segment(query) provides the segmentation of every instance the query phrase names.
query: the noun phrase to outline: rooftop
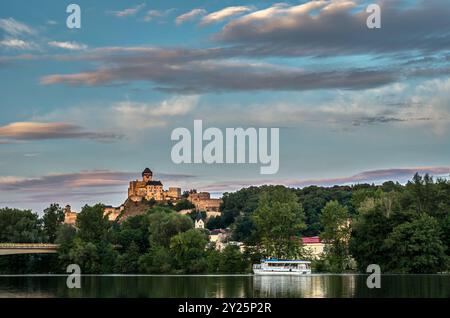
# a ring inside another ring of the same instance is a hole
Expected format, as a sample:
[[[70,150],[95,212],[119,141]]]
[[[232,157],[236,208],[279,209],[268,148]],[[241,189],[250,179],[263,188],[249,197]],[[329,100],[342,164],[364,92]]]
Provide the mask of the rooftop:
[[[149,181],[145,184],[147,185],[162,186],[162,183],[159,181]]]
[[[147,167],[147,169],[146,167],[142,173],[142,176],[144,176],[144,174],[151,174],[152,175],[153,174],[151,170]]]
[[[303,244],[315,244],[322,243],[322,241],[321,241],[319,236],[315,236],[313,237],[302,237],[302,240]]]
[[[271,263],[310,263],[312,262],[301,260],[289,260],[281,259],[271,258],[269,259],[263,259],[262,262]]]

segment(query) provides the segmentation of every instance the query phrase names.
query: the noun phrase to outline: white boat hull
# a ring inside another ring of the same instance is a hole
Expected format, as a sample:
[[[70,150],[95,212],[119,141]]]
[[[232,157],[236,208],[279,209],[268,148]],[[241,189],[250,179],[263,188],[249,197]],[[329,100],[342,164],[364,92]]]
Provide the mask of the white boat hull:
[[[308,275],[312,274],[311,273],[311,270],[306,269],[304,270],[296,270],[290,271],[286,270],[286,271],[275,270],[271,270],[255,269],[254,267],[253,272],[256,275],[276,275],[281,276],[279,275],[288,276]]]

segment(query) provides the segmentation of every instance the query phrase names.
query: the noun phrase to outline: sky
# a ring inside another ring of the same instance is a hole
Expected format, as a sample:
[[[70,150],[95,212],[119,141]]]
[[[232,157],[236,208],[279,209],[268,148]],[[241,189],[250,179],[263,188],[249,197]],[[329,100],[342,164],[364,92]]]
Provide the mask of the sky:
[[[51,203],[70,204],[77,211],[85,204],[120,205],[126,198],[128,182],[139,178],[142,170],[147,166],[164,185],[212,192],[216,196],[251,185],[280,184],[291,186],[380,183],[386,180],[405,182],[416,172],[444,177],[450,175],[450,7],[447,0],[323,1],[170,1],[71,1],[44,0],[38,1],[0,1],[0,206],[32,209],[39,213]],[[171,132],[180,126],[192,130],[194,119],[202,119],[204,127],[280,128],[280,167],[275,175],[260,175],[260,164],[174,164],[171,159]],[[77,3],[81,9],[81,29],[69,29],[66,24],[68,3]],[[377,3],[381,9],[381,29],[367,29],[367,5]]]

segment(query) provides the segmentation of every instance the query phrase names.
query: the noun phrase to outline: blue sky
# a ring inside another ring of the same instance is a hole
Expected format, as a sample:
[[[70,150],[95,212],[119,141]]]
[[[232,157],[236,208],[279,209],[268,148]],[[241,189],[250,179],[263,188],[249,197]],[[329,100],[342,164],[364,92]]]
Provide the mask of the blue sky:
[[[211,191],[217,194],[254,184],[277,183],[293,186],[346,184],[390,180],[405,182],[417,171],[445,177],[450,173],[450,94],[450,8],[446,0],[332,1],[98,1],[75,1],[81,8],[82,29],[67,29],[66,24],[68,2],[44,0],[39,2],[19,1],[1,1],[0,6],[0,205],[34,209],[38,212],[52,202],[71,203],[77,210],[86,203],[100,202],[117,205],[124,201],[129,180],[138,178],[142,169],[148,165],[165,185]],[[205,127],[280,127],[280,169],[276,175],[259,175],[259,165],[175,165],[170,159],[170,132],[177,127],[193,128],[193,119],[202,119]],[[369,30],[365,24],[368,14],[364,11],[370,2],[381,5],[382,29]]]

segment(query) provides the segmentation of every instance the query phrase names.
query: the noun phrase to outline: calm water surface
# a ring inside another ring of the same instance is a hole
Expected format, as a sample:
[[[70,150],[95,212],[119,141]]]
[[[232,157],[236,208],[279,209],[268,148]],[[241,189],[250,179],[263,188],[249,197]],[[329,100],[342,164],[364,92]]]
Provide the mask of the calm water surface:
[[[82,289],[67,289],[66,284],[66,276],[0,276],[0,297],[147,297],[296,297],[313,298],[335,297],[431,297],[450,298],[450,275],[383,275],[381,281],[381,289],[367,289],[366,284],[367,275],[336,275],[317,274],[309,276],[290,277],[286,276],[264,276],[240,275],[209,276],[205,275],[193,276],[137,276],[133,275],[119,276],[82,276]]]

